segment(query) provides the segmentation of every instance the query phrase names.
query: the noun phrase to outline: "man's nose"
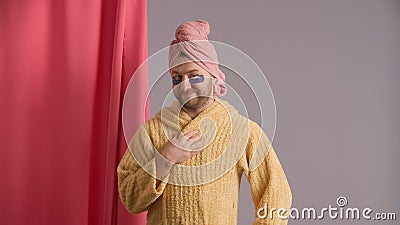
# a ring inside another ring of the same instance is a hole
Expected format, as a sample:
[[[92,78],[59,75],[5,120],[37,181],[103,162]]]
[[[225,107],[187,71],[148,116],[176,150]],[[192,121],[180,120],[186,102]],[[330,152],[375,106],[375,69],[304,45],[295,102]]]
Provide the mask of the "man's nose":
[[[184,79],[183,80],[180,85],[181,85],[181,90],[184,92],[191,88],[191,85],[188,78]]]

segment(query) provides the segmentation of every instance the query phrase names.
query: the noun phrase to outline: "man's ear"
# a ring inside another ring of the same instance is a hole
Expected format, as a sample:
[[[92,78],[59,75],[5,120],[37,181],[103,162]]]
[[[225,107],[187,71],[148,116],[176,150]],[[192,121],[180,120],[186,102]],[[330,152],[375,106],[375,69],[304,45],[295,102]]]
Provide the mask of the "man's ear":
[[[221,97],[225,95],[227,91],[227,88],[225,82],[217,79],[214,79],[213,86],[213,92],[215,96]]]

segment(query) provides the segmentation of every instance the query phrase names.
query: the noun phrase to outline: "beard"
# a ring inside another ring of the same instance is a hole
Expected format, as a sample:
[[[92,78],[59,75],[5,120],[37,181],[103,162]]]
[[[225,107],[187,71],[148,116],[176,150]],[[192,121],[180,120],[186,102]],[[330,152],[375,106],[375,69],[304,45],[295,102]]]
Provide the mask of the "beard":
[[[195,92],[188,92],[183,94],[177,95],[175,96],[181,105],[183,105],[184,108],[191,109],[198,109],[202,107],[206,104],[210,97],[206,96],[199,96],[199,93]],[[195,94],[196,96],[188,98],[186,97],[185,99],[184,95]]]
[[[198,109],[204,106],[207,102],[209,98],[210,97],[202,96],[197,96],[187,101],[183,106],[184,107],[188,109]]]

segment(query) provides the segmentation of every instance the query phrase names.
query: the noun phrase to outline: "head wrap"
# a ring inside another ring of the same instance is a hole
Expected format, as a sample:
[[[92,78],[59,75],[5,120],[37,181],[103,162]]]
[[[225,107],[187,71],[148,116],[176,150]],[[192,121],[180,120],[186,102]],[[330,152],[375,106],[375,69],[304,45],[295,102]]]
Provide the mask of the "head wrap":
[[[183,23],[176,29],[175,36],[177,38],[170,43],[169,52],[169,70],[183,62],[180,58],[182,54],[200,66],[212,75],[217,80],[214,86],[214,94],[218,96],[222,96],[226,94],[225,75],[219,68],[217,54],[213,45],[208,40],[208,36],[210,32],[210,27],[208,22],[204,20],[197,20]]]

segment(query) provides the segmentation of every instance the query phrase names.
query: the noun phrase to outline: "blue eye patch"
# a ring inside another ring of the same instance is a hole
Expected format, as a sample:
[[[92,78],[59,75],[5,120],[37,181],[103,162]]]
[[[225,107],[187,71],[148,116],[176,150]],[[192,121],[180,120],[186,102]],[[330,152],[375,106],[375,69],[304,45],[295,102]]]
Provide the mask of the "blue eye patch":
[[[198,76],[190,78],[189,77],[189,81],[191,84],[196,83],[200,83],[204,82],[204,75],[198,75]],[[182,79],[172,79],[172,83],[175,85],[176,85],[182,82]]]

